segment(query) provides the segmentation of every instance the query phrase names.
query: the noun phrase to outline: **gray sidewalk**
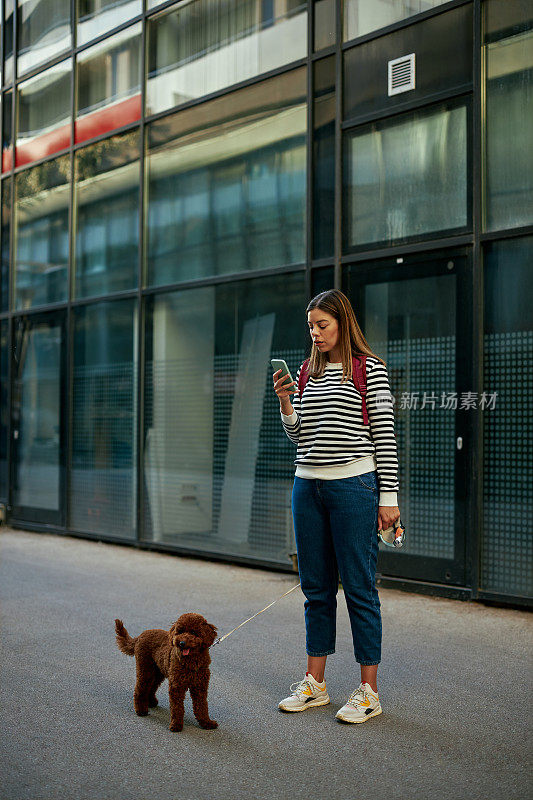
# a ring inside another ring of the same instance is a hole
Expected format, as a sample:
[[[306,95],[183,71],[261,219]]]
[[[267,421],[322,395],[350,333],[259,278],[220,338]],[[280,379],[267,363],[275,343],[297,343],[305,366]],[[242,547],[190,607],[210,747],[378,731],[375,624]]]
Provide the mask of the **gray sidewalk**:
[[[359,682],[343,593],[339,592],[337,653],[329,657],[326,677],[332,704],[297,714],[279,713],[277,703],[305,670],[303,598],[299,588],[213,649],[209,707],[220,728],[212,732],[198,728],[187,696],[184,732],[170,733],[167,681],[159,688],[159,707],[143,718],[134,715],[132,699],[136,662],[116,649],[113,620],[119,616],[133,637],[146,628],[167,628],[183,611],[198,610],[224,634],[295,584],[297,576],[147,552],[120,546],[0,528],[0,611],[2,757],[0,799],[85,800],[223,800],[227,798],[337,800],[487,799],[526,800],[533,789],[527,770],[531,741],[531,616],[525,612],[380,589],[383,621],[383,658],[379,673],[379,690],[384,713],[362,725],[339,724],[333,716]]]

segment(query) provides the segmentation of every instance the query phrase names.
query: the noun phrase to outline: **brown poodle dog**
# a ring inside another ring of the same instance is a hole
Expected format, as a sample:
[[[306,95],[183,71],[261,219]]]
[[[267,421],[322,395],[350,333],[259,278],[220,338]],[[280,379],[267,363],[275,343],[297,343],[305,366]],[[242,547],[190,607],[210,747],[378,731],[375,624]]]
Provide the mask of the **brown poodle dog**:
[[[134,691],[134,708],[138,716],[148,715],[148,708],[157,706],[156,691],[165,678],[169,680],[170,730],[174,732],[183,730],[185,691],[190,690],[194,714],[201,727],[208,729],[216,728],[219,723],[209,718],[207,696],[210,673],[209,667],[210,661],[209,648],[215,641],[217,629],[198,613],[185,613],[171,626],[170,631],[159,629],[148,629],[135,638],[130,637],[121,620],[115,619],[116,641],[121,652],[136,657],[136,683]]]

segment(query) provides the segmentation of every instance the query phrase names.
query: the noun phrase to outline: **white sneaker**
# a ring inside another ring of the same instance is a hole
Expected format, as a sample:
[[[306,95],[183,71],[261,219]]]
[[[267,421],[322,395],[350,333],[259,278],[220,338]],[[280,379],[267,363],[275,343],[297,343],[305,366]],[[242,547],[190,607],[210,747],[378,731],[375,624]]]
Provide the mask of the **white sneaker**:
[[[330,703],[330,699],[326,690],[326,682],[318,683],[310,673],[306,672],[305,678],[299,682],[290,685],[291,695],[280,702],[278,706],[281,710],[293,712],[300,711],[311,707],[320,706]]]
[[[382,713],[382,709],[379,700],[378,693],[373,691],[369,684],[361,682],[359,686],[350,696],[347,702],[336,714],[336,718],[345,722],[358,723],[362,723],[372,717]]]

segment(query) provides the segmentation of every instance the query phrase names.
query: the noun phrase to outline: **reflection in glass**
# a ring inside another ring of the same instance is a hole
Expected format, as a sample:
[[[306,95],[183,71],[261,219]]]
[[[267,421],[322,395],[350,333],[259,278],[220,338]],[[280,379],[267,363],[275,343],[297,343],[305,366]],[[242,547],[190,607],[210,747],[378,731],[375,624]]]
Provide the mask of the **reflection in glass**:
[[[314,63],[314,130],[313,153],[314,160],[313,169],[313,258],[317,259],[334,255],[335,171],[335,56],[330,56]]]
[[[60,431],[61,419],[61,324],[48,317],[47,321],[16,320],[15,372],[13,382],[13,425],[18,434],[13,439],[13,462],[16,468],[13,486],[13,502],[16,517],[16,508],[37,509],[50,512],[58,512],[61,506],[60,487],[61,455]],[[47,521],[39,516],[39,521]]]
[[[75,141],[80,142],[102,135],[109,131],[126,125],[139,119],[141,115],[141,60],[140,43],[141,23],[136,24],[81,52],[78,56],[78,102],[77,119],[75,125]]]
[[[533,29],[486,44],[486,230],[502,229],[531,224],[533,220],[533,148],[531,143],[533,126]]]
[[[481,585],[484,589],[507,594],[531,597],[533,593],[533,540],[530,523],[533,506],[531,492],[533,476],[533,308],[531,301],[533,294],[533,236],[486,244],[484,259],[485,302],[484,313],[484,389],[489,396],[495,393],[494,405],[482,414],[484,443],[483,486],[484,525],[481,534]]]
[[[290,497],[294,475],[295,448],[282,431],[279,402],[273,390],[270,358],[284,358],[294,375],[306,355],[309,337],[306,328],[304,272],[185,290],[147,298],[144,433],[144,539],[213,552],[262,558],[286,565],[294,546]]]
[[[314,50],[317,51],[321,49],[335,44],[336,33],[335,12],[335,0],[315,0],[314,7],[314,12],[315,16],[314,23]]]
[[[80,46],[126,22],[142,12],[142,0],[77,0],[78,9],[77,30],[77,45]]]
[[[108,139],[75,151],[75,193],[77,208],[75,291],[76,298],[107,293],[132,288],[137,285],[138,261],[140,133],[136,130]]]
[[[301,262],[305,258],[306,136],[305,68],[303,68],[241,90],[230,99],[223,97],[156,121],[149,126],[147,166],[148,174],[148,283],[159,284],[206,276]]]
[[[9,420],[8,391],[8,365],[9,355],[8,328],[9,320],[0,320],[0,500],[6,502],[8,498],[8,473],[7,450],[7,443]]]
[[[16,157],[16,167],[44,158],[49,155],[69,147],[71,138],[71,82],[72,60],[68,59],[18,85],[18,123]]]
[[[4,72],[3,77],[5,85],[13,82],[14,72],[13,41],[14,0],[6,0],[2,3],[4,18]]]
[[[396,0],[392,1],[374,0],[345,0],[344,11],[344,23],[343,40],[346,41],[366,34],[443,4],[448,0]]]
[[[306,56],[307,52],[307,18],[306,3],[301,0],[281,0],[274,5],[253,0],[227,0],[223,4],[217,0],[197,0],[164,12],[148,20],[148,56],[147,113],[152,114],[213,92]]]
[[[53,58],[63,51],[71,47],[72,41],[71,33],[70,0],[18,0],[18,58],[17,62],[18,76],[32,68]]]
[[[23,309],[38,305],[67,300],[67,274],[69,249],[68,224],[70,167],[69,156],[65,155],[59,158],[21,172],[16,175],[15,217],[16,233],[15,276],[15,308]]]
[[[130,299],[94,304],[74,309],[73,422],[72,464],[70,494],[70,526],[75,529],[130,539],[136,539],[135,427],[137,314],[135,301]]]
[[[0,273],[0,311],[7,311],[9,307],[9,285],[10,263],[10,240],[11,218],[11,195],[12,179],[8,178],[1,182],[1,218],[0,241],[1,264]]]
[[[11,90],[3,94],[2,115],[2,172],[10,171],[12,167],[13,149],[12,131],[13,113],[13,91]]]
[[[349,248],[367,243],[388,242],[440,231],[464,228],[467,224],[467,107],[446,104],[427,110],[422,110],[365,126],[348,135],[345,140],[345,174],[344,179],[345,247]]]

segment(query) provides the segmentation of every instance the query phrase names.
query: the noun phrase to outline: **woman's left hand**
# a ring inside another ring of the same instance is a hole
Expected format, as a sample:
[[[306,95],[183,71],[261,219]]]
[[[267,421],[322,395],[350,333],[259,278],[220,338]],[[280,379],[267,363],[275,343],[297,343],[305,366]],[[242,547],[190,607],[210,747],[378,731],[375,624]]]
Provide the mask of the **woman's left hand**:
[[[398,507],[386,506],[379,506],[378,511],[378,530],[385,530],[391,527],[400,516],[400,512]]]

